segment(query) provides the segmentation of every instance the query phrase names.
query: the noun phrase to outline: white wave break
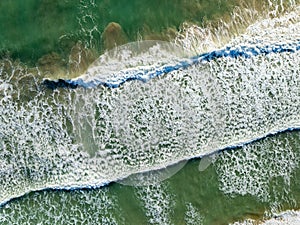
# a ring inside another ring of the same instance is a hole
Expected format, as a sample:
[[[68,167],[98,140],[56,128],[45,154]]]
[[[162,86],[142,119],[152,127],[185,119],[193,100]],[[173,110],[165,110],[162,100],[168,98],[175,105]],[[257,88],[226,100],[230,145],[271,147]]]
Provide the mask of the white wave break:
[[[224,48],[238,48],[242,46],[262,48],[273,45],[294,46],[295,51],[273,52],[266,54],[258,54],[251,57],[221,57],[174,70],[145,82],[136,81],[126,82],[120,87],[112,89],[102,86],[92,89],[60,89],[50,90],[44,89],[37,92],[28,89],[28,85],[14,76],[16,68],[11,64],[9,71],[4,63],[0,68],[0,196],[0,205],[31,191],[50,189],[94,188],[119,180],[133,174],[161,169],[185,160],[210,154],[223,149],[242,145],[275,133],[286,130],[300,128],[300,63],[299,59],[300,23],[299,9],[282,17],[262,21],[249,27],[245,34],[231,41]],[[134,57],[130,57],[131,67],[143,71],[143,65],[150,65],[160,59],[160,49],[139,61],[142,65],[137,65]],[[117,67],[109,68],[118,70],[129,63],[124,52],[120,55],[121,59]],[[181,58],[171,52],[164,52],[172,63]],[[94,71],[88,76],[99,75],[99,70],[91,68],[87,71]],[[24,70],[23,75],[28,78],[29,72]]]

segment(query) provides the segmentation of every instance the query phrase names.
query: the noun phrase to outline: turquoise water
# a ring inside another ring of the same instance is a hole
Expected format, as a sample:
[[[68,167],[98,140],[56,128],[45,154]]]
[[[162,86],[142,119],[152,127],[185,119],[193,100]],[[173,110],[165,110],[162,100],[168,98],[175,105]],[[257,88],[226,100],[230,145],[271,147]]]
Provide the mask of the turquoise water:
[[[227,17],[237,3],[233,1],[192,1],[188,3],[184,1],[163,1],[155,2],[133,1],[129,4],[111,1],[45,1],[39,2],[31,0],[24,3],[20,1],[0,3],[1,29],[7,31],[0,34],[0,45],[2,52],[0,86],[1,105],[0,140],[0,168],[1,202],[9,201],[0,208],[0,224],[226,224],[248,218],[259,219],[271,217],[276,213],[289,209],[298,210],[300,201],[299,176],[300,134],[298,130],[275,134],[237,148],[225,148],[230,144],[257,138],[268,132],[299,125],[299,53],[272,54],[251,59],[220,59],[204,65],[173,73],[145,84],[134,82],[126,84],[119,89],[68,90],[60,89],[53,91],[40,86],[43,76],[75,76],[76,66],[85,68],[104,51],[103,30],[110,21],[119,22],[128,40],[155,37],[165,40],[168,28],[173,28],[175,33],[181,29],[182,35],[175,40],[186,48],[196,47],[202,37],[198,28],[184,30],[181,26],[185,20],[200,26],[204,21]],[[288,14],[271,11],[272,17],[289,19],[267,20],[261,25],[255,25],[242,36],[231,40],[230,45],[235,46],[264,42],[299,41],[299,11],[285,5]],[[116,180],[131,171],[141,171],[158,162],[170,162],[183,156],[205,155],[213,151],[217,151],[202,158],[190,159],[175,175],[158,183],[142,186],[136,184],[129,186],[123,185]],[[209,44],[203,48],[198,46],[197,53],[208,48],[218,48],[223,42],[215,43],[212,37]],[[98,189],[86,187],[107,180],[114,181]],[[87,188],[72,190],[52,190],[66,184],[66,188],[82,186]],[[146,13],[132,13],[132,9],[142,10]],[[84,63],[75,60],[77,56],[82,56]],[[52,52],[56,52],[46,59],[40,59]],[[144,60],[144,65],[157,59]],[[229,36],[224,28],[223,36]],[[277,39],[279,33],[282,39]],[[31,190],[47,189],[42,191]]]

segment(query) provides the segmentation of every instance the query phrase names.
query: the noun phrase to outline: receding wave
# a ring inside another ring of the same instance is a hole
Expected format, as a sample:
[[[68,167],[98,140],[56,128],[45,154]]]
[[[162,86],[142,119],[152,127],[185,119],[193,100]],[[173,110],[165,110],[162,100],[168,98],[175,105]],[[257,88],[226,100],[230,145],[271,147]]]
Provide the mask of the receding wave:
[[[111,89],[102,86],[92,89],[79,88],[47,90],[32,82],[26,83],[31,72],[6,61],[1,67],[0,88],[1,101],[0,108],[0,184],[2,188],[0,195],[0,202],[4,203],[27,192],[44,189],[67,189],[96,187],[138,173],[160,169],[187,159],[203,156],[225,148],[242,145],[265,136],[289,129],[300,128],[300,67],[299,58],[300,22],[299,13],[292,14],[250,26],[245,34],[233,40],[220,51],[213,51],[214,57],[205,60],[211,53],[192,58],[186,58],[182,61],[171,60],[174,65],[163,64],[152,68],[156,76],[158,68],[163,68],[162,74],[146,82],[141,82],[137,79],[130,82],[120,82],[116,79],[118,88]],[[94,80],[93,74],[85,74],[81,79],[83,85]],[[243,57],[225,57],[232,49]],[[156,59],[154,54],[154,58],[145,57],[143,66]],[[75,79],[65,82],[69,85],[80,80]],[[173,53],[169,51],[167,59],[171,59]],[[103,83],[103,73],[97,80]],[[245,57],[251,53],[254,57]],[[18,70],[18,77],[14,76]],[[93,71],[91,66],[88,71]]]

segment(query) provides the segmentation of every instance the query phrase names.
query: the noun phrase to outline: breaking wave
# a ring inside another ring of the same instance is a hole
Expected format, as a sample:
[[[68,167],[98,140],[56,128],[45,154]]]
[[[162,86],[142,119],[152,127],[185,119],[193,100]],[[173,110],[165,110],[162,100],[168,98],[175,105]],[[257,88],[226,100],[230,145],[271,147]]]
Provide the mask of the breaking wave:
[[[129,176],[133,174],[162,169],[182,161],[196,157],[201,157],[226,148],[239,146],[281,131],[300,128],[300,75],[299,61],[300,23],[299,8],[295,11],[279,18],[264,20],[249,27],[244,35],[234,39],[222,49],[190,58],[189,52],[182,61],[182,52],[174,54],[171,45],[153,45],[139,52],[138,56],[126,58],[128,51],[111,58],[122,58],[114,68],[108,59],[108,73],[104,74],[103,69],[95,62],[84,75],[77,79],[52,81],[46,79],[43,83],[55,90],[43,89],[36,81],[31,71],[8,61],[3,62],[1,66],[0,89],[1,100],[0,109],[0,184],[2,188],[0,195],[0,202],[4,204],[11,199],[32,191],[47,189],[61,189],[94,188]],[[69,89],[55,89],[64,86],[73,87]],[[86,88],[71,89],[78,86],[99,88]],[[107,55],[99,59],[102,64]],[[139,57],[146,53],[149,57]],[[104,86],[119,88],[111,89]],[[153,46],[155,51],[150,51]],[[147,81],[142,83],[138,80]]]

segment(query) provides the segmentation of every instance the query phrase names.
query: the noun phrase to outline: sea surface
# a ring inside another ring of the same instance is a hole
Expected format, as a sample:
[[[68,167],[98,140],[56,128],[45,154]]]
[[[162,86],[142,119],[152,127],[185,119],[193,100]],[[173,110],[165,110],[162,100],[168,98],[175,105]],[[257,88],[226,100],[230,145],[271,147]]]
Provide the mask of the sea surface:
[[[233,0],[173,0],[133,1],[100,0],[28,0],[0,1],[0,224],[192,224],[300,224],[299,208],[300,200],[300,2],[296,0],[241,1]]]

